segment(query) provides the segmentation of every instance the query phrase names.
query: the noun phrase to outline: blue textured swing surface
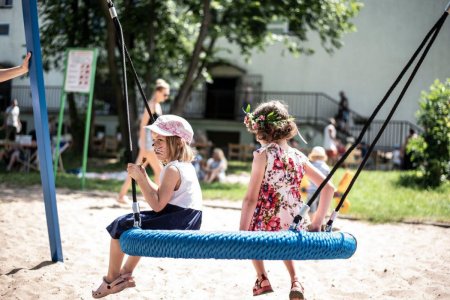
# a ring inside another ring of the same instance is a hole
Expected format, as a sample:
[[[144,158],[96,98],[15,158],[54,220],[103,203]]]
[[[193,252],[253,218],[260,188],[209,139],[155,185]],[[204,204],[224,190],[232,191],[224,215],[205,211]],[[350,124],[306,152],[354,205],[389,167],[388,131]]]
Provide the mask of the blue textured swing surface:
[[[357,244],[356,240],[351,234],[340,232],[306,232],[302,231],[258,232],[241,231],[231,232],[217,232],[190,230],[153,230],[131,229],[122,234],[120,238],[120,246],[127,255],[138,256],[194,259],[247,259],[270,260],[311,260],[334,259],[346,259],[351,257],[356,250]]]

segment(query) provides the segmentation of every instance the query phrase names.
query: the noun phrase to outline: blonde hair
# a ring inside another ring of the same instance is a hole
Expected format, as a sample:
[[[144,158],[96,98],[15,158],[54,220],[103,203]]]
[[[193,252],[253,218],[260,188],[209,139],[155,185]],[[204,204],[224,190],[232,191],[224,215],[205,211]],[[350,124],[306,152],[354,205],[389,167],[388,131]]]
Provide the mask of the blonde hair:
[[[167,145],[168,157],[169,161],[172,161],[177,160],[181,162],[192,162],[194,158],[194,155],[192,150],[190,146],[184,140],[177,136],[167,136],[166,139]]]
[[[278,100],[270,100],[270,101],[260,104],[251,114],[247,113],[246,120],[250,118],[252,120],[244,122],[249,132],[255,134],[258,140],[270,142],[286,139],[290,139],[296,135],[298,131],[297,125],[292,117],[288,112],[287,106]],[[267,121],[264,122],[264,126],[260,126],[256,125],[254,120],[258,120],[260,117]],[[267,120],[270,113],[271,117],[275,119],[274,121]]]
[[[164,89],[165,89],[169,90],[170,88],[169,84],[163,79],[157,79],[155,85],[155,90],[160,91]]]
[[[220,148],[215,148],[214,147],[213,154],[217,154],[221,161],[222,160],[226,160],[223,150]]]

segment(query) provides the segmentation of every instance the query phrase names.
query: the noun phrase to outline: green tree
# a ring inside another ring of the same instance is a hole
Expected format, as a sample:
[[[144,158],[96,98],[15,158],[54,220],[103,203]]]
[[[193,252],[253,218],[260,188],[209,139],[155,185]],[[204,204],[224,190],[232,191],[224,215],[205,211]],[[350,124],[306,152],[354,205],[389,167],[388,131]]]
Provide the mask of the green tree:
[[[419,166],[422,174],[422,182],[424,186],[434,187],[438,186],[444,181],[449,179],[450,171],[450,78],[443,83],[437,79],[430,88],[430,93],[422,92],[419,112],[417,112],[418,124],[424,128],[424,132],[417,138],[408,143],[407,150],[411,155],[412,161]]]
[[[95,47],[102,43],[102,33],[104,27],[100,12],[100,8],[95,1],[63,1],[50,0],[40,3],[39,10],[42,18],[41,33],[41,38],[44,68],[47,70],[51,68],[56,69],[63,69],[65,58],[64,59],[65,50],[69,47]],[[81,151],[83,146],[83,141],[85,117],[78,109],[72,92],[67,98],[70,120],[71,133],[73,137],[73,146],[77,151]]]
[[[143,82],[148,97],[156,78],[165,78],[179,89],[172,104],[172,112],[180,115],[192,91],[198,83],[208,78],[208,67],[217,57],[217,51],[216,42],[222,38],[239,47],[243,55],[250,57],[253,49],[264,50],[266,46],[277,41],[283,41],[287,49],[294,54],[312,54],[313,50],[304,46],[310,32],[316,33],[327,51],[332,52],[341,45],[340,40],[344,34],[355,29],[350,20],[359,12],[362,4],[355,0],[274,0],[270,1],[228,0],[217,1],[205,0],[144,0],[140,1],[118,0],[114,2],[123,27],[125,41],[137,71]],[[86,1],[74,0],[46,0],[41,5],[43,20],[42,31],[45,65],[60,66],[62,55],[67,47],[101,47],[96,82],[107,82],[115,95],[122,132],[126,134],[121,83],[121,74],[119,54],[116,47],[115,31],[104,0],[90,0]],[[130,96],[130,120],[139,120],[132,76],[128,75]],[[275,21],[288,23],[290,33],[286,35],[277,35],[269,31],[267,25]],[[132,123],[132,133],[137,132],[138,121]],[[71,114],[71,124],[76,120],[76,116]]]
[[[188,98],[195,85],[207,73],[208,63],[212,61],[216,52],[215,44],[219,38],[224,38],[231,44],[237,44],[243,55],[249,57],[253,48],[263,51],[270,44],[277,40],[282,40],[290,52],[294,54],[312,54],[315,50],[304,47],[304,42],[308,40],[307,33],[316,32],[319,36],[324,48],[329,52],[341,46],[340,40],[343,34],[354,30],[354,26],[350,21],[360,10],[362,4],[354,0],[329,1],[325,0],[287,0],[259,1],[237,0],[216,1],[204,0],[196,5],[192,3],[191,7],[194,14],[198,13],[198,18],[201,19],[195,44],[189,59],[189,63],[179,90],[172,107],[172,113],[181,114]],[[275,21],[288,22],[290,34],[281,36],[271,33],[266,25]]]

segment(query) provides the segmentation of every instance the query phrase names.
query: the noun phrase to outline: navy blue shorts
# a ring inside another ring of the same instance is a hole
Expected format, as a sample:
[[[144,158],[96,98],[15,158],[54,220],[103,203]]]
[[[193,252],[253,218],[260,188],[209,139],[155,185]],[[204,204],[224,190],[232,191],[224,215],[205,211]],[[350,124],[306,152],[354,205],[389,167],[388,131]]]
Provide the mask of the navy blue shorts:
[[[175,205],[167,204],[165,208],[160,212],[150,211],[144,211],[140,212],[141,220],[141,228],[147,230],[196,230],[200,229],[202,218],[202,211],[187,208],[183,208]],[[116,219],[106,228],[113,239],[119,239],[122,233],[133,227],[134,221],[133,212],[119,217]]]

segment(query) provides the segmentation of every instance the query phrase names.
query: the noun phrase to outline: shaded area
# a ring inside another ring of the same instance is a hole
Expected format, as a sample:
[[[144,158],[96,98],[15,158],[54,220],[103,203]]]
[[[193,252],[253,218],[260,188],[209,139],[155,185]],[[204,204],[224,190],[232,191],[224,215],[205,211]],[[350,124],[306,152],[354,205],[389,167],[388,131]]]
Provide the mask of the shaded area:
[[[49,261],[43,261],[37,265],[27,270],[37,270],[42,268],[56,263],[57,262]],[[16,268],[14,269],[13,269],[7,273],[1,275],[7,275],[7,276],[16,274],[18,272],[21,270],[25,269],[27,268]]]

